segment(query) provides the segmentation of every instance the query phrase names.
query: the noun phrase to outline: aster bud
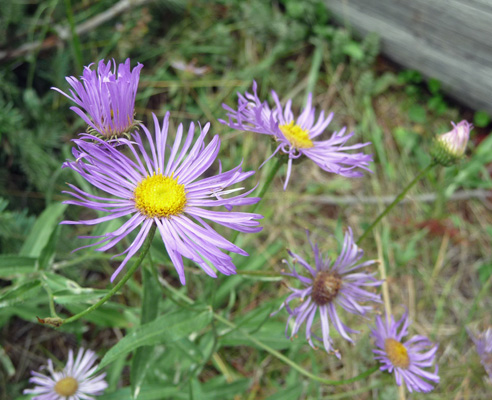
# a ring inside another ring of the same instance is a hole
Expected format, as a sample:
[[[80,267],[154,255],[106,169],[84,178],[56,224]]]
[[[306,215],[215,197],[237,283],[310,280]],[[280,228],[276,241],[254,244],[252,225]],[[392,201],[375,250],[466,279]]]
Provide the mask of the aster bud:
[[[451,122],[453,129],[446,133],[437,136],[434,140],[433,146],[431,149],[431,154],[436,163],[445,166],[449,166],[454,164],[460,160],[464,155],[470,132],[473,127],[468,121],[464,120],[456,124]]]

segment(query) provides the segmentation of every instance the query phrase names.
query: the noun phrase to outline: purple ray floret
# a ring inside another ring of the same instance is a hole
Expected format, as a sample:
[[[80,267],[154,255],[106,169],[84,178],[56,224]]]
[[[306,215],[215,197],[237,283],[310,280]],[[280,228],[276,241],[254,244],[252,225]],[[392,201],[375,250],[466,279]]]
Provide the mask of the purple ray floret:
[[[426,392],[433,390],[435,384],[439,383],[438,368],[436,364],[433,372],[426,371],[425,369],[433,366],[438,346],[429,341],[427,337],[419,335],[415,335],[403,343],[403,338],[408,335],[408,328],[410,324],[407,311],[396,324],[392,315],[390,319],[386,316],[384,323],[380,315],[376,319],[376,327],[372,331],[372,336],[375,340],[377,348],[373,350],[375,356],[373,357],[382,364],[380,370],[395,374],[396,383],[400,386],[404,382],[409,391]]]
[[[136,91],[138,87],[140,71],[144,65],[139,64],[131,70],[129,58],[124,63],[118,65],[113,61],[115,69],[111,70],[111,60],[106,64],[103,60],[99,61],[97,71],[91,69],[92,64],[85,67],[80,80],[75,77],[66,77],[67,81],[73,89],[69,90],[71,96],[56,88],[52,88],[78,105],[70,108],[88,124],[90,128],[102,136],[108,138],[117,137],[131,132],[135,128],[134,112]]]
[[[272,94],[275,104],[273,110],[266,102],[261,102],[257,94],[257,83],[253,82],[253,94],[247,92],[243,95],[238,92],[238,107],[236,111],[223,103],[223,108],[227,111],[228,121],[222,120],[218,121],[234,129],[254,132],[273,136],[277,146],[273,153],[265,162],[279,152],[289,155],[287,171],[284,187],[285,191],[291,174],[292,162],[303,155],[311,159],[321,168],[326,171],[348,177],[359,177],[364,174],[359,169],[370,171],[369,164],[372,160],[372,155],[361,153],[349,153],[350,150],[357,150],[371,143],[363,143],[347,146],[346,143],[355,133],[346,134],[346,127],[342,128],[339,132],[334,132],[328,140],[314,141],[319,136],[325,132],[333,117],[333,112],[325,117],[323,110],[316,121],[315,114],[316,110],[312,105],[312,94],[309,94],[306,106],[297,119],[291,110],[292,100],[288,100],[283,108],[277,94],[273,89]]]
[[[200,178],[211,166],[216,159],[220,148],[220,141],[217,135],[206,145],[204,141],[210,126],[207,122],[196,138],[195,125],[191,123],[187,133],[183,131],[183,125],[179,125],[174,142],[168,141],[169,117],[167,112],[161,127],[154,114],[155,136],[142,124],[143,135],[135,132],[130,140],[122,138],[108,142],[87,134],[74,141],[76,146],[73,150],[75,161],[67,160],[64,165],[79,173],[88,183],[104,192],[107,196],[96,196],[71,185],[72,192],[66,192],[75,198],[64,203],[86,207],[109,214],[95,219],[82,221],[63,221],[64,224],[79,224],[92,225],[126,216],[130,218],[116,230],[102,235],[97,242],[83,247],[98,246],[97,251],[107,251],[134,231],[138,233],[123,254],[127,255],[110,279],[113,280],[142,245],[153,225],[157,227],[171,260],[179,275],[181,283],[186,284],[182,256],[198,264],[209,276],[216,277],[216,270],[226,275],[235,274],[236,269],[229,254],[222,253],[221,249],[246,256],[245,251],[217,233],[205,219],[241,232],[257,232],[262,229],[257,220],[262,218],[260,214],[232,211],[232,207],[255,204],[261,199],[249,196],[253,189],[241,193],[242,188],[229,188],[253,175],[254,171],[242,172],[241,165],[223,173],[221,167],[217,173],[206,178]],[[225,211],[207,209],[224,206]],[[149,146],[149,150],[145,148],[143,139]]]
[[[340,308],[350,313],[363,316],[372,310],[372,306],[359,304],[366,301],[380,302],[380,296],[364,289],[364,287],[371,287],[380,286],[383,282],[374,278],[374,273],[367,273],[360,270],[376,262],[374,260],[358,263],[363,256],[363,250],[358,248],[353,239],[352,231],[350,227],[345,234],[342,251],[333,264],[330,259],[323,259],[316,244],[311,243],[315,264],[314,268],[298,254],[288,251],[294,261],[290,262],[285,260],[292,272],[284,274],[298,279],[305,288],[299,289],[288,287],[292,292],[279,309],[285,308],[289,314],[286,329],[287,338],[296,336],[302,324],[306,323],[305,334],[310,345],[314,348],[313,337],[323,343],[326,352],[334,352],[339,359],[340,357],[339,351],[335,349],[330,334],[330,322],[345,340],[353,342],[349,334],[359,332],[348,327],[341,320],[336,308]],[[317,313],[320,317],[322,337],[319,337],[313,333],[313,324]],[[309,276],[300,275],[295,268],[295,264],[300,264],[309,274]],[[294,308],[289,305],[295,299],[300,300],[301,304]],[[290,319],[295,319],[290,336],[288,332]]]
[[[92,399],[96,396],[101,395],[108,386],[104,379],[106,374],[104,373],[93,376],[98,366],[93,364],[97,361],[97,355],[92,351],[81,348],[78,352],[76,359],[74,360],[73,350],[69,351],[68,361],[65,367],[60,371],[55,371],[52,360],[48,360],[48,365],[41,368],[48,370],[50,376],[34,371],[31,372],[32,376],[29,381],[37,385],[32,389],[25,389],[23,394],[34,394],[32,400],[83,400]]]

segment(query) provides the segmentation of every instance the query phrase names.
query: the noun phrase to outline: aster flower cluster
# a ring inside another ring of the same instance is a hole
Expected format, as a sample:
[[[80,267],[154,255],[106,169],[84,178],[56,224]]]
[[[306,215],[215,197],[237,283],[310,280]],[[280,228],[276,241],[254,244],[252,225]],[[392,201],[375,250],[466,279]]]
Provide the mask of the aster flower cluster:
[[[65,193],[72,197],[64,203],[82,207],[102,213],[100,217],[78,221],[63,221],[62,224],[95,225],[120,218],[125,221],[113,231],[97,236],[82,236],[92,242],[79,248],[95,247],[97,251],[108,251],[126,240],[130,243],[121,254],[125,258],[110,277],[113,281],[154,232],[158,232],[182,284],[186,283],[184,259],[189,259],[211,277],[235,274],[236,268],[229,253],[247,256],[246,252],[214,229],[214,224],[245,233],[259,233],[261,214],[232,209],[257,204],[261,198],[250,196],[255,188],[236,187],[253,175],[255,171],[243,171],[241,164],[227,171],[211,169],[219,154],[221,142],[218,134],[207,140],[211,125],[190,124],[187,129],[181,123],[175,132],[170,127],[170,112],[160,121],[154,113],[152,129],[135,119],[135,100],[142,63],[131,69],[129,59],[122,64],[100,61],[93,71],[92,64],[84,68],[82,78],[67,77],[70,94],[54,88],[77,105],[70,108],[88,125],[87,131],[74,140],[73,157],[62,165],[78,173],[98,194],[71,184]],[[381,303],[381,296],[375,292],[383,283],[371,268],[377,260],[361,261],[365,254],[355,241],[352,230],[347,228],[340,253],[334,261],[323,257],[317,244],[310,242],[313,256],[305,258],[290,250],[289,271],[283,275],[296,280],[301,289],[289,287],[290,293],[280,307],[288,312],[286,337],[297,337],[303,325],[307,342],[315,349],[318,341],[328,353],[341,357],[331,334],[334,328],[342,339],[352,343],[358,331],[344,323],[344,314],[351,314],[367,320],[375,305]],[[360,151],[371,143],[348,143],[355,135],[344,127],[324,138],[334,114],[316,113],[312,94],[308,95],[306,107],[297,115],[292,111],[292,98],[283,107],[277,93],[272,90],[273,106],[259,99],[257,83],[253,81],[253,93],[238,94],[237,110],[225,105],[228,120],[218,120],[230,128],[270,136],[275,144],[275,149],[262,165],[276,155],[288,160],[284,189],[288,186],[295,159],[308,158],[325,171],[350,178],[362,176],[373,160],[371,155]],[[406,313],[397,324],[392,316],[377,317],[372,333],[376,347],[373,351],[382,371],[394,373],[397,385],[405,384],[410,391],[429,392],[439,380],[437,365],[431,371],[438,348],[425,337],[418,335],[405,340],[410,322]],[[99,394],[105,389],[104,374],[94,376],[96,355],[91,351],[81,349],[75,361],[70,350],[67,367],[56,373],[50,360],[47,367],[50,377],[33,371],[31,381],[36,387],[24,392],[36,395],[36,399],[86,399]],[[436,139],[434,158],[444,164],[463,156],[471,125],[463,120],[450,132]],[[490,353],[490,331],[482,339],[474,339],[488,373]]]
[[[253,233],[261,230],[258,220],[262,218],[260,214],[232,211],[232,207],[250,205],[259,201],[258,197],[249,197],[253,189],[240,193],[243,188],[230,188],[252,176],[255,171],[243,172],[240,165],[228,171],[220,171],[211,177],[201,178],[216,160],[220,149],[220,139],[216,134],[209,143],[205,141],[210,127],[209,123],[197,130],[193,122],[186,131],[181,123],[171,143],[169,128],[170,116],[168,112],[162,122],[153,114],[154,134],[143,124],[139,125],[144,134],[135,130],[134,105],[141,64],[131,70],[129,60],[111,70],[111,64],[100,60],[97,73],[87,66],[80,81],[73,77],[66,78],[74,90],[71,97],[56,89],[80,106],[71,108],[90,126],[89,131],[73,141],[75,145],[72,151],[75,160],[67,160],[62,167],[73,169],[92,186],[107,194],[99,197],[70,184],[71,191],[64,192],[75,198],[64,203],[107,213],[102,217],[80,221],[63,221],[62,224],[94,225],[115,219],[127,217],[127,221],[114,231],[98,237],[84,236],[83,239],[97,239],[94,243],[79,248],[97,246],[98,252],[111,249],[135,231],[135,237],[123,252],[125,258],[111,277],[112,282],[142,246],[151,229],[156,227],[182,283],[185,284],[183,257],[190,259],[212,277],[216,277],[218,271],[226,275],[235,274],[235,267],[230,256],[225,251],[247,256],[246,252],[216,232],[206,220],[242,232]],[[224,207],[226,211],[210,210],[210,208]]]

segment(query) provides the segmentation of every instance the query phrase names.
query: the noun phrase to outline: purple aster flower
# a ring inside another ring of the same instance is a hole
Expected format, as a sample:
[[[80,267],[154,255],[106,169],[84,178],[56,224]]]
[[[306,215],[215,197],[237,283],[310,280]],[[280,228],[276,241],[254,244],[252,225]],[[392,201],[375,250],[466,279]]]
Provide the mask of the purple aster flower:
[[[385,324],[380,315],[376,319],[376,327],[372,331],[372,335],[375,339],[377,348],[372,351],[376,354],[374,358],[382,364],[380,370],[391,373],[394,371],[397,385],[402,385],[403,380],[409,391],[426,392],[433,390],[433,384],[439,383],[438,368],[436,364],[434,372],[430,372],[423,369],[433,365],[438,346],[430,342],[426,337],[419,335],[414,336],[405,342],[401,341],[408,333],[408,326],[410,324],[407,311],[396,324],[392,315],[390,321],[387,316]]]
[[[186,284],[182,257],[188,258],[199,265],[209,276],[216,277],[215,269],[226,275],[235,274],[235,267],[230,256],[223,253],[220,249],[247,256],[246,252],[217,233],[205,220],[209,220],[232,229],[243,232],[257,232],[262,229],[256,220],[263,217],[258,214],[230,211],[232,207],[255,204],[260,198],[246,197],[255,189],[230,197],[223,197],[244,188],[228,188],[253,175],[255,171],[243,172],[240,165],[228,171],[200,179],[216,159],[220,148],[220,141],[217,134],[207,146],[203,142],[211,124],[207,123],[195,141],[195,125],[191,123],[187,134],[183,134],[183,125],[178,127],[174,143],[167,145],[169,116],[167,112],[162,127],[154,114],[155,138],[145,126],[141,125],[151,150],[146,150],[140,134],[134,132],[132,141],[120,138],[109,143],[90,135],[82,135],[84,140],[74,140],[77,146],[73,151],[76,161],[68,161],[63,165],[76,171],[92,185],[114,197],[100,197],[83,191],[73,185],[69,185],[75,192],[67,192],[77,199],[64,202],[109,213],[105,216],[87,221],[65,221],[61,223],[92,225],[126,216],[131,217],[116,230],[98,237],[100,241],[83,247],[100,246],[97,251],[104,251],[113,247],[132,232],[139,228],[135,238],[124,252],[126,256],[111,278],[113,280],[142,245],[152,226],[156,225],[169,255],[179,275],[181,282]],[[225,206],[227,211],[210,210],[206,208]],[[128,156],[119,148],[123,145],[132,156]]]
[[[305,335],[310,345],[314,348],[312,337],[322,342],[327,352],[334,352],[340,358],[339,352],[334,349],[332,340],[330,336],[330,321],[342,337],[348,341],[354,343],[348,333],[359,333],[343,324],[337,312],[337,306],[353,314],[364,316],[373,308],[368,305],[362,305],[358,302],[372,301],[380,302],[380,296],[364,289],[364,287],[380,286],[383,282],[374,278],[374,273],[366,273],[359,270],[374,263],[375,260],[358,263],[363,256],[363,250],[358,248],[353,239],[352,230],[349,228],[345,235],[341,253],[333,264],[330,259],[323,259],[316,244],[310,242],[314,255],[315,269],[299,255],[289,251],[293,260],[292,264],[285,260],[292,272],[285,275],[297,278],[305,288],[301,289],[289,288],[292,292],[281,306],[279,310],[285,307],[289,314],[286,330],[286,337],[292,337],[297,335],[301,325],[306,322]],[[322,339],[312,333],[313,322],[318,312],[321,323]],[[309,277],[298,274],[295,268],[296,262],[305,268],[310,275]],[[290,302],[295,299],[299,299],[302,303],[295,308],[291,309]],[[287,333],[291,319],[295,319],[290,336]]]
[[[119,64],[117,69],[114,61],[114,71],[111,70],[111,60],[106,65],[104,60],[99,61],[97,71],[91,69],[92,64],[85,67],[80,81],[74,77],[65,77],[74,90],[69,89],[71,96],[56,88],[52,88],[65,96],[79,106],[70,108],[89,125],[90,129],[105,138],[112,138],[127,135],[134,129],[138,122],[134,118],[135,97],[138,86],[140,71],[144,65],[139,64],[131,70],[129,58],[124,64]]]
[[[467,332],[475,344],[477,352],[481,360],[481,362],[489,377],[492,383],[492,328],[488,328],[486,331],[476,334],[474,334],[470,331]]]
[[[362,177],[362,172],[354,168],[360,168],[370,171],[368,165],[372,160],[372,155],[367,155],[363,153],[349,153],[346,151],[362,148],[371,143],[356,144],[351,146],[345,146],[346,143],[355,133],[346,134],[346,127],[342,128],[339,132],[334,132],[329,140],[319,141],[314,140],[326,130],[333,117],[333,112],[325,118],[323,110],[316,121],[315,114],[315,109],[312,105],[312,94],[309,94],[306,106],[299,116],[295,118],[291,110],[292,100],[288,100],[284,108],[281,105],[278,95],[272,89],[272,96],[276,105],[272,111],[267,102],[262,103],[257,94],[257,83],[253,82],[253,94],[246,92],[244,96],[238,92],[238,109],[234,110],[223,103],[223,108],[228,111],[228,121],[218,120],[233,129],[249,131],[272,136],[276,143],[276,149],[266,162],[280,151],[289,156],[286,179],[284,186],[285,191],[290,178],[293,160],[297,159],[303,155],[311,159],[321,168],[326,171],[348,177]]]
[[[97,365],[93,366],[97,358],[95,352],[81,348],[78,353],[74,361],[73,350],[69,351],[68,361],[64,369],[59,372],[55,371],[51,360],[48,360],[48,365],[41,368],[48,369],[50,376],[45,375],[35,371],[30,372],[33,376],[29,381],[37,385],[32,389],[25,389],[23,394],[34,394],[33,400],[80,400],[93,399],[93,396],[101,395],[108,385],[104,379],[105,373],[94,376],[92,376],[97,369]]]

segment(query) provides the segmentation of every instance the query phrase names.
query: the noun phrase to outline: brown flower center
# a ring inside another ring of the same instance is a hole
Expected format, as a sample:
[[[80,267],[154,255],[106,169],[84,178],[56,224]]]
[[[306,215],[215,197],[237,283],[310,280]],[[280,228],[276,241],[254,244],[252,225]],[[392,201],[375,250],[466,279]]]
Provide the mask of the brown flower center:
[[[320,306],[325,305],[331,302],[337,295],[340,289],[342,284],[342,280],[339,274],[333,272],[321,271],[323,272],[318,272],[314,280],[312,292],[311,296],[313,300],[316,304]]]
[[[410,361],[407,350],[403,344],[392,338],[385,339],[385,350],[390,361],[395,367],[406,368],[410,365]]]
[[[55,392],[61,396],[67,397],[72,396],[75,394],[78,388],[78,383],[76,379],[72,377],[65,377],[57,382],[54,388]]]

